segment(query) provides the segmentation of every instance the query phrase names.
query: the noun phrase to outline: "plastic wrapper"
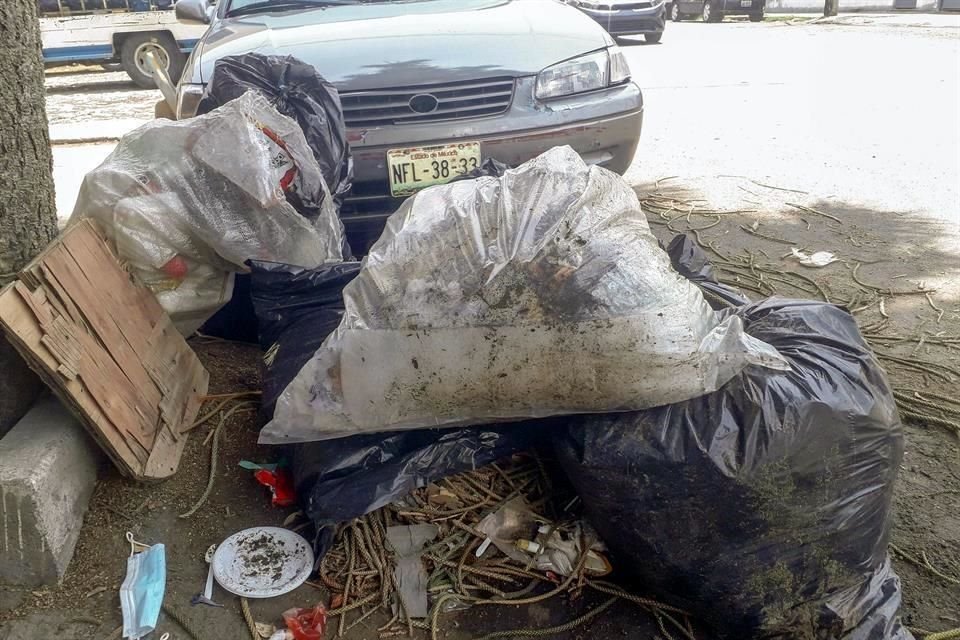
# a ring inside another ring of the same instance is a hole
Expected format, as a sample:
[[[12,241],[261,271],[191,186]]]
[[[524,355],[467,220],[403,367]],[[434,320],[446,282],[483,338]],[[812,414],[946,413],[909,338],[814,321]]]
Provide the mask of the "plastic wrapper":
[[[85,218],[97,219],[122,259],[153,292],[181,332],[189,335],[231,298],[234,273],[243,271],[246,259],[271,260],[311,267],[342,259],[343,231],[335,210],[329,202],[313,222],[301,215],[287,202],[284,193],[302,175],[323,185],[319,169],[296,122],[278,113],[261,95],[252,92],[207,115],[184,121],[156,120],[126,135],[105,162],[85,177],[70,223]]]
[[[384,235],[371,249],[357,278],[344,290],[345,318],[281,396],[273,420],[261,433],[262,444],[328,439],[359,433],[434,426],[451,426],[559,414],[644,408],[674,402],[715,390],[750,361],[783,366],[775,351],[744,334],[737,316],[721,321],[694,285],[676,273],[651,233],[634,192],[618,175],[586,164],[570,147],[558,147],[500,177],[484,177],[426,189],[408,200],[388,221]]]
[[[742,319],[747,334],[772,346],[791,364],[787,372],[748,366],[716,392],[671,405],[637,412],[573,417],[554,441],[560,462],[582,499],[586,516],[615,554],[612,563],[659,598],[694,612],[715,628],[717,639],[765,638],[871,640],[907,640],[912,637],[896,619],[901,589],[887,557],[894,483],[903,452],[903,437],[895,402],[882,369],[859,332],[854,318],[841,308],[823,303],[772,298],[728,312]]]
[[[352,184],[353,164],[346,136],[346,128],[338,91],[318,73],[315,67],[291,56],[269,56],[255,53],[239,56],[226,56],[217,60],[211,79],[198,106],[198,113],[206,113],[239,97],[249,90],[255,90],[265,97],[282,114],[294,119],[300,126],[338,209]],[[290,201],[301,213],[312,218],[318,214],[324,194],[320,184],[308,180],[309,176],[301,175],[295,188],[286,192]]]

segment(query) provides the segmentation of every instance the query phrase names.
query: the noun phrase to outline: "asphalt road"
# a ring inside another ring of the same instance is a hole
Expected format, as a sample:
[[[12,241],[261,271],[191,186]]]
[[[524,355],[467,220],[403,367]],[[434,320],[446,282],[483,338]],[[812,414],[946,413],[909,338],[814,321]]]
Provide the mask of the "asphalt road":
[[[646,96],[646,116],[641,147],[628,179],[639,184],[674,174],[690,181],[722,175],[743,175],[886,212],[917,213],[960,223],[960,29],[887,26],[788,25],[784,23],[683,23],[669,23],[661,44],[626,48],[631,67]]]

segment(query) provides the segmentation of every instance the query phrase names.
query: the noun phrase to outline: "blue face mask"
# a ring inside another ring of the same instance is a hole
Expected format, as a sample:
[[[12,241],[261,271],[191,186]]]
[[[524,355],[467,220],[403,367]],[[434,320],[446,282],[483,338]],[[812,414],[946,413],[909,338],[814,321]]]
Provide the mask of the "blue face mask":
[[[123,637],[136,640],[147,635],[155,629],[158,619],[165,592],[165,548],[163,544],[148,546],[135,542],[131,533],[127,532],[127,539],[131,545],[131,554],[128,559],[126,577],[120,589],[120,596],[123,621]]]

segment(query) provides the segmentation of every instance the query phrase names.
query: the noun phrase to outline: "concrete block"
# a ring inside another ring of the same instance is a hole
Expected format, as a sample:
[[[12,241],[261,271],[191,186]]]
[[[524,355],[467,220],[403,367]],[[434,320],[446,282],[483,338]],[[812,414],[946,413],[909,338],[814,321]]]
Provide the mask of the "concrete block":
[[[51,395],[45,394],[0,441],[0,584],[31,587],[57,583],[63,576],[72,557],[86,510],[94,488],[100,453],[95,444],[72,415]]]

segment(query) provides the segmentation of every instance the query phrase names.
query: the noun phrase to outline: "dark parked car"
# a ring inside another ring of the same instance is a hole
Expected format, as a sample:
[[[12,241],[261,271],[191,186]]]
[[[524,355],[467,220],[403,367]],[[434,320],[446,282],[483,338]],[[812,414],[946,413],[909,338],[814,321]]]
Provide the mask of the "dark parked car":
[[[751,22],[760,22],[764,19],[765,0],[674,0],[669,3],[668,11],[672,21],[677,22],[689,17],[700,16],[704,22],[720,22],[726,15],[748,15]]]
[[[667,13],[664,0],[562,0],[566,3],[576,7],[604,27],[613,36],[642,35],[647,43],[656,43],[660,41],[664,32]]]

